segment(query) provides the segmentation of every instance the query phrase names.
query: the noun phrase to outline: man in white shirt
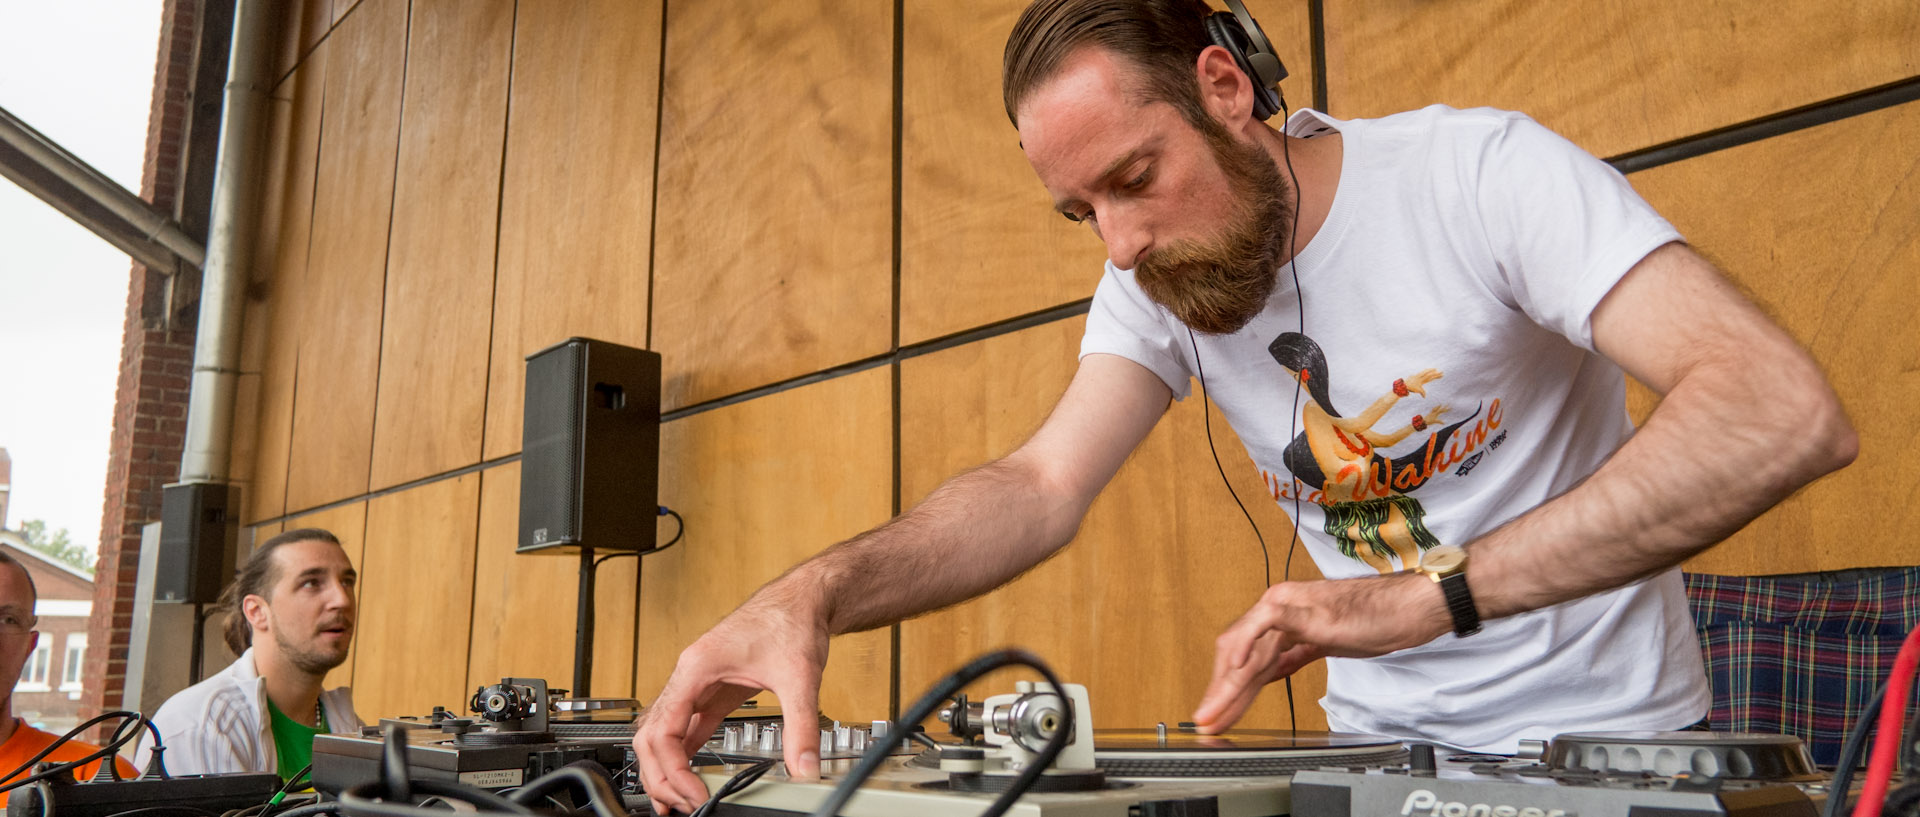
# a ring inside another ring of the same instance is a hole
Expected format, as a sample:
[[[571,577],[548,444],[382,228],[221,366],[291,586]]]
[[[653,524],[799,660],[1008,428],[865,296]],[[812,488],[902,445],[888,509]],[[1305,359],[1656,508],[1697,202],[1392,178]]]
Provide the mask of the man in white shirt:
[[[686,760],[728,711],[763,688],[775,692],[788,716],[787,771],[803,780],[818,773],[815,704],[830,635],[874,628],[978,595],[1014,578],[1070,541],[1090,503],[1199,373],[1284,505],[1328,580],[1276,584],[1218,640],[1212,682],[1194,717],[1204,732],[1234,723],[1264,685],[1324,657],[1329,661],[1328,719],[1337,727],[1500,750],[1526,729],[1546,737],[1585,726],[1680,729],[1706,714],[1705,686],[1674,569],[1805,484],[1851,461],[1858,441],[1824,375],[1805,352],[1701,258],[1608,167],[1518,114],[1433,108],[1378,120],[1345,122],[1304,110],[1275,131],[1258,67],[1218,43],[1203,0],[1037,0],[1016,24],[1006,50],[1005,99],[1023,150],[1063,217],[1088,225],[1110,253],[1087,323],[1079,370],[1044,425],[1014,453],[952,478],[899,518],[803,562],[761,589],[688,649],[640,722],[635,746],[647,791],[661,811],[694,809],[706,796]],[[1647,424],[1634,431],[1624,415],[1622,370],[1665,396]],[[1587,682],[1596,667],[1621,676],[1604,693]],[[1462,544],[1471,553],[1439,566],[1425,557]]]
[[[226,642],[241,657],[221,672],[171,697],[153,717],[166,749],[165,760],[171,774],[274,772],[290,780],[311,762],[313,736],[326,733],[353,734],[362,728],[347,687],[323,690],[323,679],[349,655],[357,610],[356,572],[335,535],[322,529],[298,529],[274,536],[256,548],[222,597],[221,607],[228,611]],[[136,754],[136,764],[143,764],[151,748],[144,739]]]

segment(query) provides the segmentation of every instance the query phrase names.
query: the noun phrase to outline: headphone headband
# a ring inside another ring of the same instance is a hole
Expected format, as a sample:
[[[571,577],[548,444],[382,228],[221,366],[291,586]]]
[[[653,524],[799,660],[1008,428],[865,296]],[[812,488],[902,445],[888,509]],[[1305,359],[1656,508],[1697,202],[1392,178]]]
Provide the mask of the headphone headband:
[[[1229,51],[1242,71],[1249,77],[1254,87],[1254,117],[1265,121],[1282,108],[1277,84],[1289,74],[1261,29],[1240,0],[1225,0],[1231,12],[1214,12],[1207,17],[1207,30],[1214,43]]]

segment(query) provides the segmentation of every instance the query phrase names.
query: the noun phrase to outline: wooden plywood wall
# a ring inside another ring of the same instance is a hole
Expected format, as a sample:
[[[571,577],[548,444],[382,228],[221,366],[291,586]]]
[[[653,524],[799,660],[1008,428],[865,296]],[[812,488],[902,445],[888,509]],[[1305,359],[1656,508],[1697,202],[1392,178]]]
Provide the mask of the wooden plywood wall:
[[[687,518],[686,540],[654,557],[610,561],[600,573],[594,692],[652,697],[685,646],[770,576],[924,496],[949,474],[1010,450],[1037,426],[1073,372],[1083,309],[1105,256],[1095,238],[1051,212],[999,104],[999,58],[1021,0],[956,5],[919,0],[590,0],[300,0],[282,37],[259,265],[250,289],[235,464],[256,538],[293,524],[335,526],[363,571],[360,643],[335,680],[354,683],[363,716],[421,713],[508,674],[570,680],[576,563],[567,557],[514,555],[524,357],[572,335],[660,350],[666,365],[660,499]],[[1335,116],[1375,116],[1437,102],[1522,109],[1604,158],[1678,143],[1677,158],[1629,177],[1650,200],[1815,352],[1862,430],[1861,462],[1795,497],[1692,566],[1754,574],[1915,562],[1907,540],[1864,532],[1912,528],[1920,348],[1905,325],[1916,309],[1913,156],[1920,155],[1920,103],[1909,103],[1717,151],[1686,151],[1693,137],[1919,76],[1920,15],[1904,2],[1682,5],[1636,0],[1555,4],[1250,1],[1294,74],[1283,87],[1296,107],[1321,94]],[[996,593],[901,626],[837,640],[821,704],[835,718],[871,719],[984,648],[1022,643],[1095,689],[1103,724],[1186,720],[1205,682],[1213,635],[1284,572],[1291,525],[1216,412],[1211,445],[1268,547],[1265,555],[1215,469],[1199,397],[1174,404],[1060,557]],[[1296,679],[1294,718],[1317,727],[1324,674],[1315,666]],[[1257,703],[1250,725],[1288,723],[1279,690]],[[1291,576],[1317,576],[1302,554]]]

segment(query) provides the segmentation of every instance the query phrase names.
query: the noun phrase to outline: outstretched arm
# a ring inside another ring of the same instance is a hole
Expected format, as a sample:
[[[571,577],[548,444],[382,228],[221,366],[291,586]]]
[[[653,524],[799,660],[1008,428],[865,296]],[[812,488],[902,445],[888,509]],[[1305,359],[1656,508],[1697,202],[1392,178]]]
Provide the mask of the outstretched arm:
[[[1647,255],[1616,285],[1592,315],[1596,348],[1665,398],[1643,427],[1584,483],[1471,543],[1470,587],[1482,618],[1503,617],[1607,590],[1668,569],[1729,535],[1810,481],[1852,462],[1858,440],[1834,392],[1812,357],[1689,247],[1674,242]],[[1374,656],[1423,643],[1450,631],[1443,593],[1425,577],[1399,574],[1375,578],[1276,585],[1218,640],[1214,679],[1195,717],[1204,729],[1224,729],[1243,713],[1261,686],[1322,655]]]
[[[790,774],[804,779],[818,774],[816,710],[819,681],[831,635],[874,628],[976,596],[1013,579],[1069,542],[1093,499],[1166,410],[1170,389],[1147,369],[1119,357],[1097,354],[1084,358],[1072,383],[1040,430],[1014,453],[949,479],[912,509],[882,526],[830,548],[764,586],[684,652],[664,688],[642,716],[634,743],[646,789],[660,810],[690,811],[705,799],[705,788],[686,763],[726,714],[763,688],[779,696],[786,720],[784,751]]]

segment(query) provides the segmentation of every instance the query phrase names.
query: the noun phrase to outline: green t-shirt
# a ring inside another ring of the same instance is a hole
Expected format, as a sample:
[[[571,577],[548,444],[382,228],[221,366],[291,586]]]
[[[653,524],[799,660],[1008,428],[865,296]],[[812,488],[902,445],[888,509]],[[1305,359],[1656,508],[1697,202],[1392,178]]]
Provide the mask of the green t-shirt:
[[[326,734],[328,730],[296,721],[285,714],[268,699],[271,722],[270,726],[276,746],[277,773],[284,780],[297,773],[310,764],[312,759],[313,740],[317,735]]]

